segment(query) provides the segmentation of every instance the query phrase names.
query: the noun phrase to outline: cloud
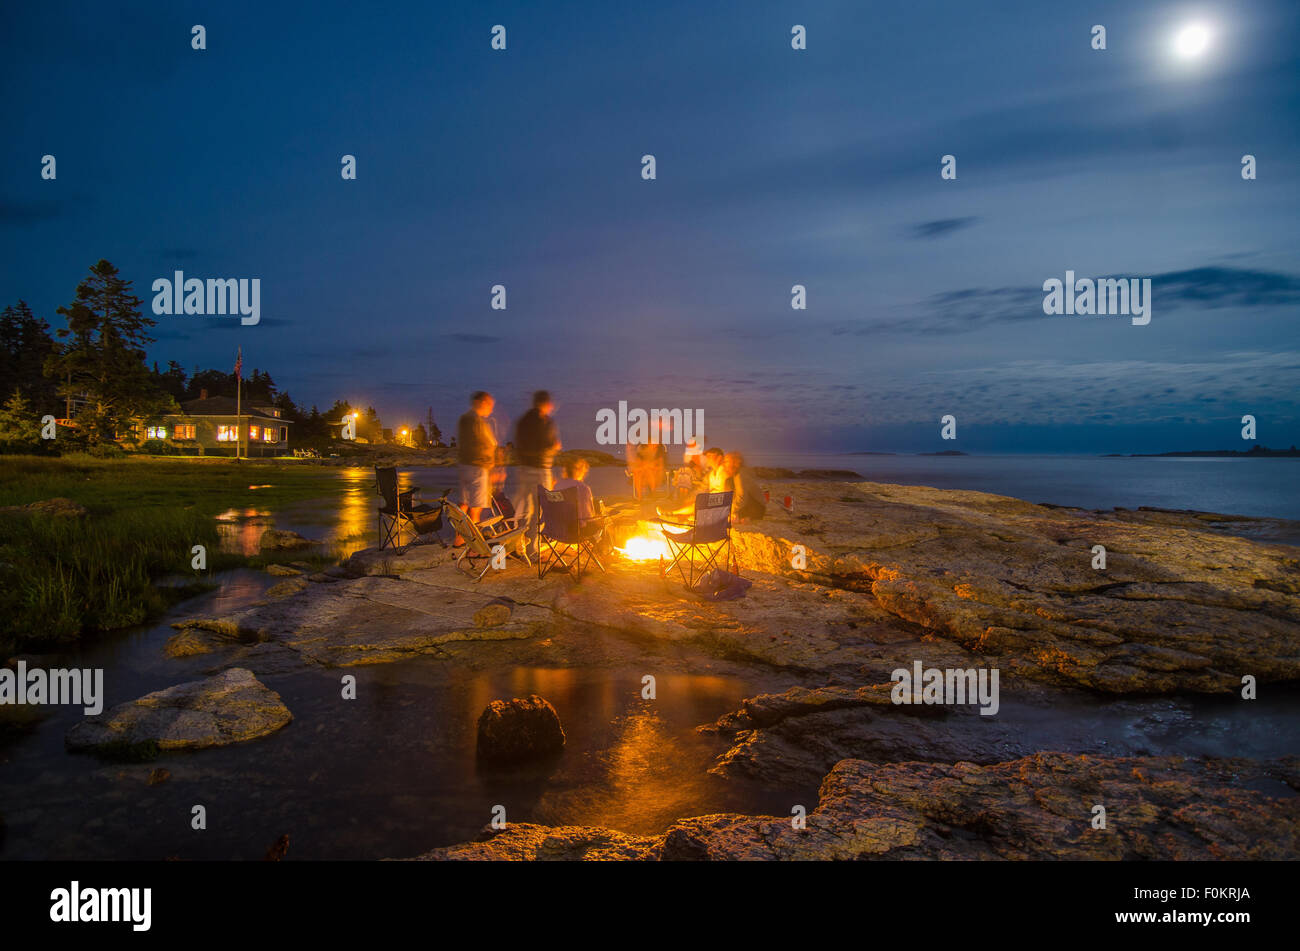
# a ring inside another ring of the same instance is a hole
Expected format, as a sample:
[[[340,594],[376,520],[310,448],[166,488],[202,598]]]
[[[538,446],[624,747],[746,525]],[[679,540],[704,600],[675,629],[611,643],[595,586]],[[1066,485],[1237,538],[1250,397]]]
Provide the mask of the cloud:
[[[980,219],[976,216],[939,219],[918,223],[911,228],[911,236],[917,239],[932,239],[944,236],[972,225]]]
[[[1169,301],[1213,307],[1230,306],[1279,306],[1300,303],[1300,277],[1279,272],[1219,267],[1202,267],[1158,275],[1153,278],[1153,294],[1157,296],[1162,306],[1167,306]]]
[[[919,334],[944,334],[974,330],[996,324],[1043,319],[1041,287],[1005,286],[989,288],[971,287],[931,295],[911,306],[870,321],[834,325],[829,329],[832,335],[866,335],[895,331]],[[1283,272],[1208,266],[1150,275],[1103,275],[1078,273],[1076,277],[1151,278],[1153,300],[1162,315],[1186,307],[1266,307],[1289,306],[1300,303],[1300,277]],[[1062,279],[1063,273],[1044,276]]]

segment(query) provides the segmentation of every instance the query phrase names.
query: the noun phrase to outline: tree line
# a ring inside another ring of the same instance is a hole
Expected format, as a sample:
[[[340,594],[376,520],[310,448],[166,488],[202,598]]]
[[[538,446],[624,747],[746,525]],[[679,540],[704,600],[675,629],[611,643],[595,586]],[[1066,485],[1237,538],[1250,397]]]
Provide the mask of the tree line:
[[[235,371],[194,367],[188,374],[177,361],[168,361],[165,369],[147,361],[146,347],[155,340],[148,332],[157,322],[143,312],[142,303],[112,264],[100,259],[78,285],[72,302],[56,309],[66,325],[54,331],[22,299],[0,312],[0,438],[0,452],[37,452],[54,450],[52,444],[94,452],[116,452],[118,438],[137,424],[181,412],[181,403],[207,396],[236,396]],[[329,441],[329,422],[356,413],[357,434],[376,442],[382,436],[382,422],[373,407],[360,408],[338,399],[324,414],[314,405],[308,410],[298,406],[287,391],[279,389],[270,373],[256,368],[242,381],[242,398],[250,404],[270,404],[295,424],[294,442]],[[440,445],[441,435],[430,408],[425,420],[409,430],[413,446]],[[40,439],[41,419],[47,415],[73,422],[54,441]]]

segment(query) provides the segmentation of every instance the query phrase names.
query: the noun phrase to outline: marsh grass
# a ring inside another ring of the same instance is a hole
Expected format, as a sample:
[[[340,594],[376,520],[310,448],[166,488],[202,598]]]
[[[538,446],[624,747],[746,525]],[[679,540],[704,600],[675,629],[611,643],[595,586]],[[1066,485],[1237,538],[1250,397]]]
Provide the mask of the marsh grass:
[[[56,497],[69,498],[89,509],[87,518],[58,518],[0,511],[0,661],[15,649],[47,649],[66,644],[87,633],[132,626],[155,616],[176,600],[202,590],[207,582],[190,568],[192,545],[206,546],[209,572],[248,563],[243,557],[220,553],[215,515],[232,507],[269,506],[304,498],[328,497],[341,491],[342,481],[330,470],[200,459],[163,460],[8,457],[0,458],[0,506],[14,506]],[[155,583],[163,575],[180,578],[182,583],[160,586]],[[303,561],[328,563],[329,555],[300,557]]]

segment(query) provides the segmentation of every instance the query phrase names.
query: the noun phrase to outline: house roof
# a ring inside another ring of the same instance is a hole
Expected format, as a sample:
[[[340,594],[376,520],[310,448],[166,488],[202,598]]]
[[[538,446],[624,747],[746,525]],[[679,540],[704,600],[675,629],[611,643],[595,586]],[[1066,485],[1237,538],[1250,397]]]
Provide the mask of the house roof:
[[[232,417],[236,415],[236,399],[231,397],[219,396],[181,402],[182,414],[188,416],[213,416]],[[273,419],[282,424],[291,424],[292,421],[282,417],[276,417],[273,412],[275,408],[271,404],[243,401],[238,411],[245,416]]]

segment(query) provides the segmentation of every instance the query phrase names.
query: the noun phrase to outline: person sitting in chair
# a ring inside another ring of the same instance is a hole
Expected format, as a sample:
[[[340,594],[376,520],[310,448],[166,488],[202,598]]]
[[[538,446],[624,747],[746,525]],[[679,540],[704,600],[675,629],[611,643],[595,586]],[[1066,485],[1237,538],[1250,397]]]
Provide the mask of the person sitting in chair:
[[[561,492],[574,488],[577,501],[579,522],[584,525],[589,521],[598,517],[592,491],[584,481],[591,465],[585,458],[576,457],[563,464],[563,478],[555,481],[554,491]]]
[[[706,472],[705,484],[700,491],[706,491],[712,493],[727,491],[729,479],[724,466],[724,454],[721,449],[714,447],[707,450],[704,454],[704,464]]]
[[[725,472],[731,483],[733,493],[732,510],[732,524],[742,524],[761,520],[765,513],[765,503],[762,490],[753,471],[746,466],[743,455],[737,452],[730,452],[725,455],[723,465]]]

